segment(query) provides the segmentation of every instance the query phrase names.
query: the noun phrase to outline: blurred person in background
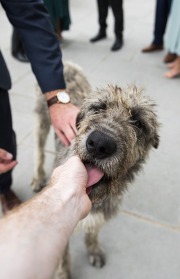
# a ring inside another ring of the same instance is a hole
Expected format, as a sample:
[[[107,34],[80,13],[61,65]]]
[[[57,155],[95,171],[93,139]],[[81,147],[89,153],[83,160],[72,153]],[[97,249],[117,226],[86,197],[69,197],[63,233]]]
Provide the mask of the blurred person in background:
[[[164,46],[164,36],[167,24],[167,22],[170,11],[172,0],[156,0],[155,20],[154,23],[154,37],[152,42],[149,46],[142,49],[142,52],[145,53],[149,53],[163,50]],[[174,61],[176,57],[176,54],[174,53],[169,52],[164,59],[164,62],[167,63]]]
[[[99,30],[96,36],[90,39],[90,42],[94,43],[106,38],[107,36],[106,31],[107,25],[106,21],[108,13],[108,11],[109,5],[112,9],[112,10],[114,17],[114,25],[115,41],[111,48],[112,51],[116,51],[121,49],[123,45],[123,37],[124,21],[123,4],[123,0],[97,0],[98,11],[99,25]]]
[[[175,53],[177,57],[176,57],[175,61],[169,64],[168,65],[169,70],[165,73],[165,77],[169,78],[173,78],[178,77],[180,76],[180,0],[173,0],[170,15],[168,21],[167,31],[166,38],[166,45],[165,45],[168,52]]]
[[[76,134],[76,119],[79,109],[70,102],[70,100],[66,103],[58,102],[57,93],[66,91],[66,85],[64,80],[63,71],[62,56],[58,40],[53,29],[47,9],[45,9],[43,1],[37,0],[33,0],[29,1],[23,0],[20,1],[16,0],[11,1],[7,0],[0,0],[0,1],[11,23],[18,33],[23,43],[28,58],[31,64],[32,69],[46,100],[51,104],[49,107],[49,111],[52,124],[57,135],[64,145],[68,146],[74,138]],[[11,88],[11,81],[10,74],[2,54],[0,50],[0,148],[5,150],[12,154],[12,160],[16,160],[17,147],[16,142],[16,136],[13,127],[10,102],[8,92]],[[20,204],[20,200],[11,188],[12,182],[12,169],[7,172],[0,174],[0,198],[2,209],[4,214],[16,206]]]
[[[11,53],[14,58],[21,62],[29,62],[29,60],[27,56],[21,39],[19,35],[17,30],[14,27],[13,29],[11,43]]]
[[[69,5],[69,1],[67,0],[44,0],[45,5],[47,8],[50,15],[53,26],[59,40],[61,41],[62,39],[62,32],[68,30],[69,30],[71,22],[70,16]]]

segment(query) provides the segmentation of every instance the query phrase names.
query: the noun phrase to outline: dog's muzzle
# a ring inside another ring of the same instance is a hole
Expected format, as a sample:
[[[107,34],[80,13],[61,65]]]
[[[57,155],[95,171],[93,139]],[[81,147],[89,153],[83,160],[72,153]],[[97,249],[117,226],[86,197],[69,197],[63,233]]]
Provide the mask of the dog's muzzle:
[[[86,143],[86,147],[89,154],[94,157],[98,159],[103,159],[107,158],[111,156],[115,153],[117,149],[117,145],[113,138],[112,138],[108,135],[104,134],[103,132],[97,131],[93,131],[88,137]]]

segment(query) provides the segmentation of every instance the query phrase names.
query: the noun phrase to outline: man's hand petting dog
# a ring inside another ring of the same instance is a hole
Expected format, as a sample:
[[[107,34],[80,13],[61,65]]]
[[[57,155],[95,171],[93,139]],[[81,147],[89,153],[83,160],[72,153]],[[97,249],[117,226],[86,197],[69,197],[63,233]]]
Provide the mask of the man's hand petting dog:
[[[79,108],[72,104],[73,103],[69,103],[67,104],[56,104],[52,105],[49,109],[51,120],[53,126],[57,135],[61,141],[65,146],[69,146],[74,138],[75,138],[77,132],[76,125],[76,118],[79,111]]]

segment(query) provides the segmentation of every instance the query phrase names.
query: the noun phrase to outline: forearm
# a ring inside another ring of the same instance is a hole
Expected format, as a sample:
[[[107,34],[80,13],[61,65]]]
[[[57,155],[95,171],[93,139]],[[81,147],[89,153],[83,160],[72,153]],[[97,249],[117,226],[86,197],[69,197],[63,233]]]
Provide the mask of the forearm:
[[[1,249],[0,258],[1,265],[0,274],[0,278],[7,279],[11,278],[24,279],[28,273],[29,278],[36,278],[41,279],[50,278],[57,264],[59,259],[62,255],[65,247],[71,234],[79,219],[79,217],[73,207],[69,207],[66,198],[62,200],[60,196],[56,196],[50,191],[55,191],[54,186],[53,188],[49,187],[49,188],[29,202],[23,205],[8,216],[0,221],[0,245]]]
[[[31,279],[47,279],[51,278],[59,260],[62,256],[70,236],[79,220],[86,217],[91,207],[91,203],[86,193],[86,185],[90,186],[85,167],[76,155],[68,160],[65,164],[59,167],[54,170],[48,187],[42,192],[37,195],[32,199],[12,212],[4,218],[0,220],[0,261],[1,265],[0,270],[0,278],[7,279],[11,278],[18,279],[30,278]]]

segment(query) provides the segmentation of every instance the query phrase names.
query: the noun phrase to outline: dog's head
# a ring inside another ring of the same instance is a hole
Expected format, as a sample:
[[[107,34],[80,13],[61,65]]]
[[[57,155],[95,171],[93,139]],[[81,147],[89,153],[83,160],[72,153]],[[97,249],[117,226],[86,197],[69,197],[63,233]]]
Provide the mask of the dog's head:
[[[92,187],[90,195],[92,201],[105,198],[108,193],[118,193],[124,190],[125,183],[133,179],[134,175],[140,168],[147,157],[149,151],[152,147],[157,148],[159,141],[158,130],[159,126],[155,112],[155,104],[149,98],[142,96],[142,90],[135,86],[131,86],[126,89],[122,89],[111,85],[106,88],[98,90],[90,95],[84,102],[80,112],[77,118],[77,123],[78,133],[75,142],[75,151],[80,157],[85,164],[90,164],[101,170],[104,174],[103,178],[96,184]]]

